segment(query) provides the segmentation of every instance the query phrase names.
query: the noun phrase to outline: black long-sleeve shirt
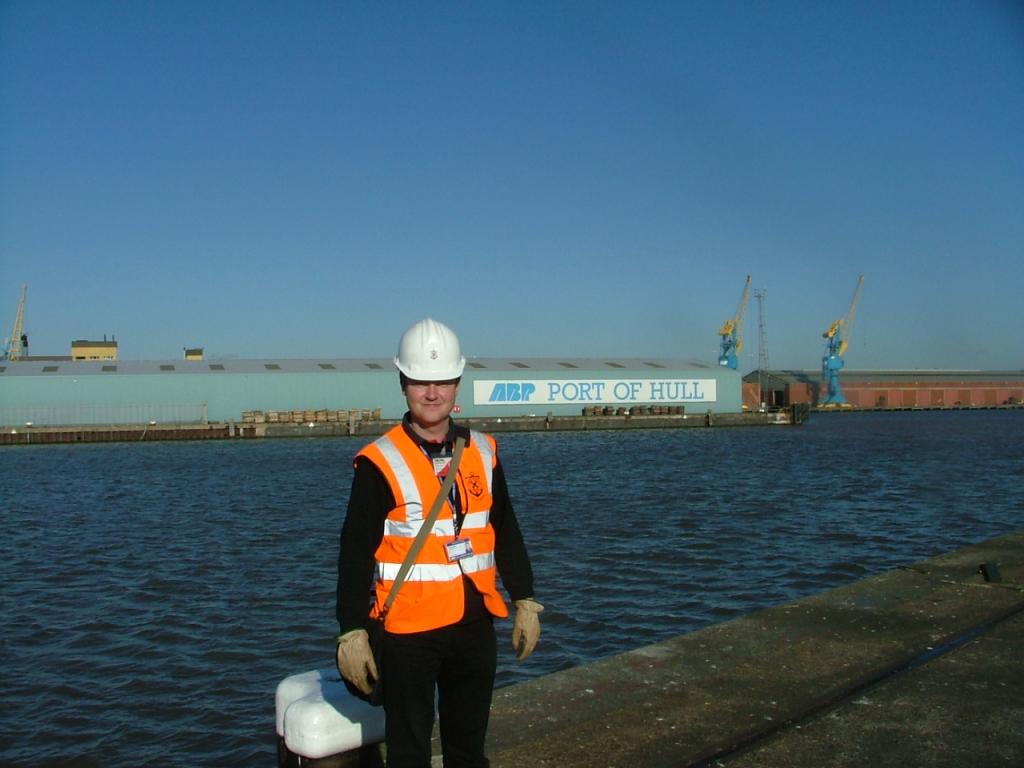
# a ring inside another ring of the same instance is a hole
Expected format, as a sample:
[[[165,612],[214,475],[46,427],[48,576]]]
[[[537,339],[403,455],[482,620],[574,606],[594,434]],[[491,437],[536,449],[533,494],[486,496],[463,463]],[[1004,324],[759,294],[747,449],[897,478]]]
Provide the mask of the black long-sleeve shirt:
[[[336,613],[341,633],[364,626],[368,617],[374,581],[375,561],[374,554],[381,543],[387,514],[394,506],[394,498],[386,479],[372,462],[362,458],[357,460],[346,516],[341,530],[339,548]],[[523,538],[510,500],[502,465],[498,457],[492,476],[492,505],[488,519],[495,532],[495,556],[498,573],[509,596],[513,601],[533,596],[533,574]],[[450,456],[455,437],[461,433],[469,440],[469,429],[451,423],[447,440],[443,443],[429,443],[412,431],[407,416],[404,425],[407,433],[430,454],[446,451]],[[487,615],[482,599],[468,578],[463,577],[465,600],[463,622]]]

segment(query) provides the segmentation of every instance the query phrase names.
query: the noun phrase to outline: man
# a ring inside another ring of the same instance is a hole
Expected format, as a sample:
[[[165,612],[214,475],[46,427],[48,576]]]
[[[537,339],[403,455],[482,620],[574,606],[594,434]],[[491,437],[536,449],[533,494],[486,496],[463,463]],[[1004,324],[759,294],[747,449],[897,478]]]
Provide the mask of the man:
[[[541,605],[533,600],[533,572],[512,506],[493,437],[455,424],[451,417],[465,363],[457,336],[446,326],[428,317],[409,328],[402,337],[395,362],[408,408],[402,423],[357,453],[350,499],[340,538],[337,597],[338,636],[337,665],[345,680],[365,693],[371,692],[377,672],[365,628],[368,616],[384,615],[383,678],[388,768],[428,768],[431,758],[430,744],[436,693],[445,768],[481,768],[489,765],[484,748],[496,667],[496,643],[493,619],[508,617],[508,610],[496,584],[498,574],[516,609],[512,640],[520,661],[530,655],[539,639]],[[424,545],[389,610],[382,610],[395,578],[447,475],[458,437],[467,441],[451,489]]]

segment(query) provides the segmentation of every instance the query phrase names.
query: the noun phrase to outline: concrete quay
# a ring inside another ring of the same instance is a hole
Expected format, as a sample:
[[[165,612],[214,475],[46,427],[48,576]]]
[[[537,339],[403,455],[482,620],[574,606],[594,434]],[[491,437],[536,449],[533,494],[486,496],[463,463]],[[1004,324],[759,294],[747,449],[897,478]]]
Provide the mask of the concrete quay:
[[[397,424],[399,420],[354,418],[341,421],[308,421],[280,423],[218,422],[195,424],[132,424],[0,427],[0,445],[33,445],[57,443],[166,441],[171,440],[230,440],[237,439],[378,436]],[[807,412],[778,411],[767,413],[706,413],[682,414],[554,416],[524,416],[481,418],[460,418],[459,422],[472,428],[495,433],[517,432],[700,428],[742,426],[771,426],[801,424]]]
[[[490,433],[562,431],[596,431],[650,429],[673,429],[748,426],[785,426],[802,423],[807,414],[802,411],[795,422],[790,412],[779,411],[767,413],[748,412],[740,413],[717,413],[707,411],[700,413],[634,415],[630,414],[565,416],[520,416],[484,418],[478,417],[456,417],[459,423],[474,429]],[[300,437],[356,435],[370,437],[383,434],[400,422],[396,420],[379,419],[375,420],[356,420],[348,423],[328,424],[311,423],[293,424],[257,424],[253,437]]]
[[[823,766],[976,767],[1024,765],[1024,530],[630,652],[495,691],[488,745],[492,767],[726,766],[730,768],[819,768]]]

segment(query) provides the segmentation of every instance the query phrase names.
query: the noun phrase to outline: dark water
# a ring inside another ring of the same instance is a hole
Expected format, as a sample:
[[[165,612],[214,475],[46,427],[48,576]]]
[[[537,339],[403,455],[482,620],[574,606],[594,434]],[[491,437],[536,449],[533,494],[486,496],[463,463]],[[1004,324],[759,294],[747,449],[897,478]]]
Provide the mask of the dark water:
[[[3,534],[0,544],[0,763],[7,765],[143,766],[274,766],[274,689],[284,676],[332,664],[337,533],[349,490],[351,458],[361,443],[346,439],[226,443],[162,443],[0,448]],[[547,606],[541,647],[527,663],[518,666],[506,650],[500,659],[499,682],[505,684],[633,648],[1024,527],[1024,411],[818,415],[803,427],[500,435],[500,449],[534,563],[539,597]],[[500,626],[500,643],[508,646],[510,626]]]

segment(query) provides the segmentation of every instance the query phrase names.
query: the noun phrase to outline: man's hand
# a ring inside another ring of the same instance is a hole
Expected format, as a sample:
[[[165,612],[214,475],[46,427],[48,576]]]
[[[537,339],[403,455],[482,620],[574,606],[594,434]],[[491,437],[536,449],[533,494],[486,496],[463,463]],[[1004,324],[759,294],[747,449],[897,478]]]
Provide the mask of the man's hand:
[[[540,634],[540,627],[539,614],[545,609],[541,604],[531,599],[522,599],[515,602],[516,611],[514,621],[512,640],[512,644],[517,653],[517,661],[523,661],[532,653],[538,641]]]
[[[337,647],[337,666],[340,673],[345,679],[365,694],[369,694],[373,691],[374,683],[378,676],[378,672],[369,643],[368,634],[365,629],[356,629],[349,632],[339,637]]]

